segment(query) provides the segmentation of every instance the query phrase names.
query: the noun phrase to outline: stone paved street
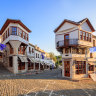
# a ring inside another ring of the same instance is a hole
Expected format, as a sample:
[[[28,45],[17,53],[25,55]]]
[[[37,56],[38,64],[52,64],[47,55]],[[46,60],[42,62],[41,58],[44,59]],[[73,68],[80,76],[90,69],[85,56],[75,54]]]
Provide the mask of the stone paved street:
[[[55,69],[51,71],[50,70],[48,71],[49,70],[42,72],[38,73],[40,74],[31,73],[27,73],[27,76],[26,73],[22,74],[14,75],[11,74],[10,76],[8,75],[0,76],[0,96],[96,96],[96,82],[94,82],[90,79],[86,78],[88,79],[78,80],[80,81],[76,80],[69,80],[62,78],[61,77],[61,73],[60,69]]]

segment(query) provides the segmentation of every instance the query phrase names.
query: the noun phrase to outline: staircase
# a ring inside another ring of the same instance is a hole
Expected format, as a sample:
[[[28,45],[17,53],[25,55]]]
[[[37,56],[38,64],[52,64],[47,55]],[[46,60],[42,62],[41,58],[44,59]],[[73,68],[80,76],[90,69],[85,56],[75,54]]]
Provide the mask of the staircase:
[[[8,69],[4,67],[5,66],[1,63],[3,62],[0,62],[0,75],[5,75],[12,74]]]

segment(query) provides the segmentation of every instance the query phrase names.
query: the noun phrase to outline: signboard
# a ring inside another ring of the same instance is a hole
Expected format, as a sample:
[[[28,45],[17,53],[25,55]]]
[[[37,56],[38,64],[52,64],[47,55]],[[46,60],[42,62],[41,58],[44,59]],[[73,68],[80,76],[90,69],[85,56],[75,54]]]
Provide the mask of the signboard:
[[[41,53],[42,59],[44,59],[44,55],[45,54]]]
[[[91,53],[92,53],[96,52],[96,47],[91,47],[93,48],[89,48],[90,52]]]
[[[5,49],[6,47],[6,45],[0,43],[0,49],[1,51]]]

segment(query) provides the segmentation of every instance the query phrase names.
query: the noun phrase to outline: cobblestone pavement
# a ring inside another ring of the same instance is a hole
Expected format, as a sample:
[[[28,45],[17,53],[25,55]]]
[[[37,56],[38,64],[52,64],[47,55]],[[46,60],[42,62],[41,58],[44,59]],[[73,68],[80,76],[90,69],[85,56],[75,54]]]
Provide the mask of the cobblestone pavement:
[[[12,76],[8,76],[0,77],[1,78],[0,81],[0,96],[96,96],[96,82],[94,82],[90,79],[86,78],[88,79],[81,80],[77,81],[79,80],[67,80],[60,77],[60,71],[61,70],[55,70],[51,71],[48,71],[42,72],[38,74],[17,75]],[[56,73],[58,73],[59,71],[59,74]]]

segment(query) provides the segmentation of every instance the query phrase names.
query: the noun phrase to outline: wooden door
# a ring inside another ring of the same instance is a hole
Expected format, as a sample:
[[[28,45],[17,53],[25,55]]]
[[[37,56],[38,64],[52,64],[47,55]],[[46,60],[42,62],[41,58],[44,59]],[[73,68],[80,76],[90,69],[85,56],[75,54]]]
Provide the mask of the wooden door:
[[[64,68],[65,72],[64,70],[65,76],[70,77],[70,61],[64,61]]]
[[[69,45],[69,34],[65,34],[67,35],[64,35],[64,45],[67,46]]]

